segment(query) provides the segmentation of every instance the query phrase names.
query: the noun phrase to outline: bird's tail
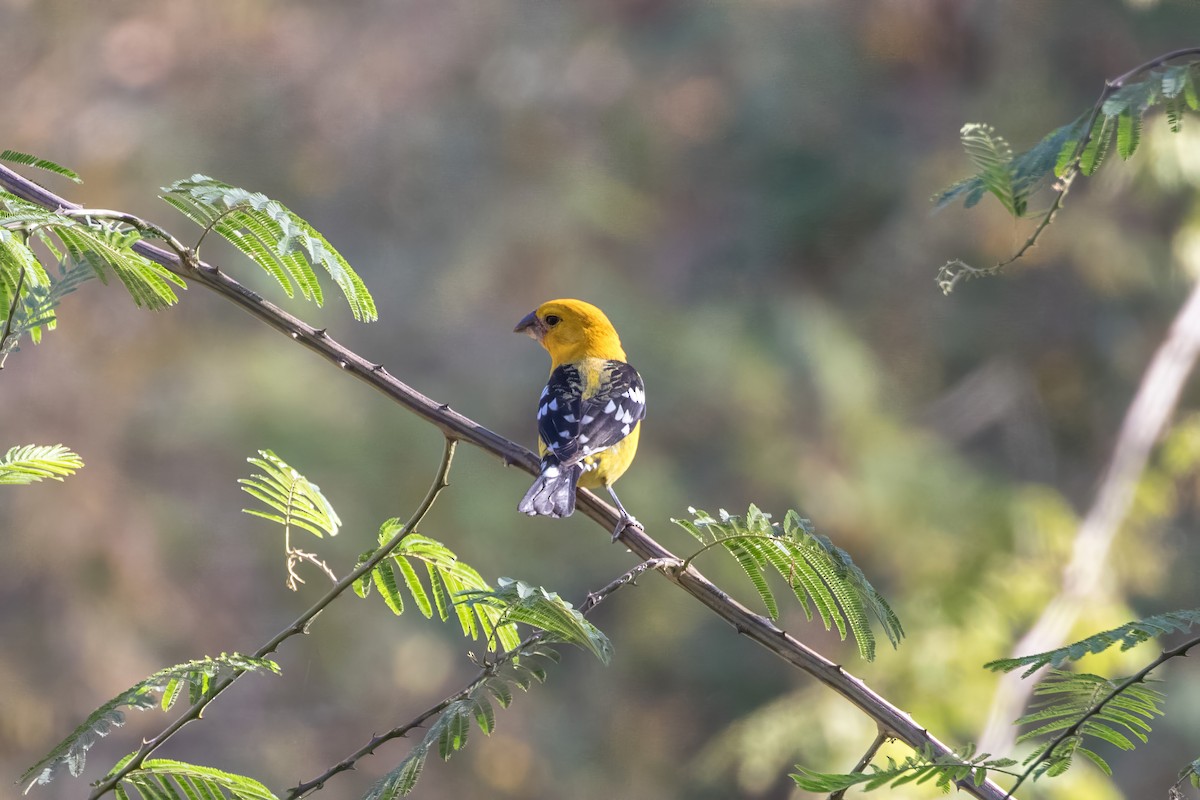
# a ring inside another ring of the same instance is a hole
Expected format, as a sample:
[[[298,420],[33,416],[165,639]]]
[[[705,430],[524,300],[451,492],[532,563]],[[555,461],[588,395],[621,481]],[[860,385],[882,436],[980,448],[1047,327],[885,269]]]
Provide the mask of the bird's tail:
[[[582,465],[578,463],[563,467],[553,455],[547,455],[542,461],[541,472],[518,506],[519,511],[531,516],[542,515],[558,518],[570,516],[575,508],[577,483],[583,471]]]

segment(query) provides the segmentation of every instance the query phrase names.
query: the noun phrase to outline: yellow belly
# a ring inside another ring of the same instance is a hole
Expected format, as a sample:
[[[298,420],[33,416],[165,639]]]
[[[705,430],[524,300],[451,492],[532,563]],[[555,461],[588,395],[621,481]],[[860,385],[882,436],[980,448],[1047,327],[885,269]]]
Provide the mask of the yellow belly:
[[[636,453],[640,432],[640,420],[628,435],[615,445],[596,455],[586,457],[582,460],[585,465],[598,464],[595,468],[585,470],[580,479],[578,485],[587,488],[596,488],[614,483],[628,468]],[[539,437],[539,455],[544,456],[548,449]]]
[[[612,447],[594,456],[590,456],[583,459],[584,464],[598,463],[597,468],[585,470],[578,484],[589,489],[612,484],[627,470],[636,453],[640,432],[640,421],[626,437]]]

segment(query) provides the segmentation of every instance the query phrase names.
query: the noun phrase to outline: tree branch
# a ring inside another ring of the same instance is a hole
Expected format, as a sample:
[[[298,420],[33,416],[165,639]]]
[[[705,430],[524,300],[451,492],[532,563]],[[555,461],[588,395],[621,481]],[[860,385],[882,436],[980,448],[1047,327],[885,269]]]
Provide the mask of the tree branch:
[[[1013,648],[1013,656],[1052,650],[1062,645],[1105,574],[1107,555],[1134,498],[1137,482],[1144,471],[1153,447],[1170,420],[1183,387],[1200,354],[1200,283],[1195,285],[1149,365],[1122,422],[1114,450],[1094,500],[1077,531],[1070,560],[1064,569],[1061,587],[1056,597],[1046,606],[1038,620]],[[1027,681],[1015,672],[1000,678],[979,747],[986,752],[1010,752],[1014,743],[1013,723],[1025,706],[1036,681]]]
[[[871,762],[879,750],[886,742],[890,738],[886,731],[880,730],[873,741],[865,751],[863,755],[849,774],[861,774]],[[831,793],[827,800],[843,800],[847,789],[843,788]]]
[[[1164,651],[1149,664],[1137,673],[1124,680],[1071,725],[1059,733],[1038,759],[1034,760],[1018,778],[1008,793],[1009,798],[1033,774],[1039,765],[1051,759],[1054,751],[1066,741],[1077,734],[1086,722],[1101,711],[1109,703],[1130,687],[1138,683],[1144,682],[1152,671],[1171,659],[1186,655],[1189,650],[1200,644],[1200,637],[1195,637],[1174,648]]]
[[[308,626],[315,617],[339,596],[390,554],[401,541],[412,532],[432,507],[442,490],[448,486],[447,480],[457,443],[454,439],[447,437],[437,473],[425,497],[404,526],[368,559],[335,584],[323,597],[254,653],[254,658],[263,658],[272,653],[287,639],[307,631]],[[199,718],[206,707],[245,673],[239,672],[211,686],[207,695],[152,739],[144,741],[133,758],[120,769],[113,772],[98,783],[87,800],[94,800],[113,790],[124,777],[141,766],[145,759],[187,724]]]
[[[1107,80],[1092,108],[1071,158],[1058,181],[1054,199],[1024,243],[1006,259],[986,268],[973,267],[958,259],[949,262],[939,271],[938,284],[944,294],[949,295],[961,280],[996,274],[1022,257],[1033,248],[1061,208],[1074,180],[1078,175],[1082,157],[1092,137],[1095,124],[1107,99],[1131,79],[1144,72],[1164,65],[1172,60],[1200,55],[1200,47],[1191,47],[1165,53],[1142,64],[1113,79]]]
[[[522,654],[524,650],[544,639],[544,633],[540,631],[527,637],[515,648],[493,661],[485,663],[476,677],[460,690],[444,698],[409,721],[382,734],[376,735],[353,753],[329,768],[317,777],[299,784],[290,790],[285,800],[298,800],[323,787],[329,779],[342,772],[354,769],[362,758],[373,753],[380,746],[390,740],[404,737],[415,728],[419,727],[454,703],[467,697],[484,681],[496,673],[496,668]],[[634,584],[637,577],[649,569],[660,569],[665,565],[661,562],[651,560],[638,564],[596,592],[588,594],[578,610],[585,615],[623,586]]]
[[[370,362],[329,337],[324,329],[316,329],[274,305],[211,265],[197,260],[194,266],[187,266],[174,254],[143,240],[132,245],[137,252],[182,277],[200,283],[382,393],[442,431],[449,438],[465,441],[497,457],[506,465],[514,465],[533,475],[539,460],[530,451],[429,398],[392,376],[381,364]],[[825,684],[874,720],[880,729],[914,749],[929,748],[935,756],[955,757],[952,750],[858,678],[796,639],[764,616],[752,612],[716,586],[694,567],[662,569],[667,578],[730,624],[738,632]],[[80,208],[0,164],[0,185],[15,195],[49,209]],[[618,538],[643,561],[660,560],[682,563],[681,559],[649,536],[640,525],[625,525]],[[588,491],[579,491],[578,509],[610,533],[621,519],[616,510]],[[959,788],[982,800],[1002,800],[1005,791],[990,781],[978,786],[966,779]],[[101,785],[111,789],[111,779]]]

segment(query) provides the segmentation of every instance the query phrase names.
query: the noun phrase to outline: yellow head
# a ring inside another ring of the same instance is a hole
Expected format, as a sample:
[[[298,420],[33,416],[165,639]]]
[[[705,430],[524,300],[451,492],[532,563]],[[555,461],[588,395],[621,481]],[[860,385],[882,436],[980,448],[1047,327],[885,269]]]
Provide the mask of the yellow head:
[[[524,332],[539,342],[551,354],[552,370],[564,363],[570,363],[589,357],[626,361],[618,335],[604,313],[598,308],[586,302],[574,299],[558,299],[544,303],[521,320],[513,332]]]

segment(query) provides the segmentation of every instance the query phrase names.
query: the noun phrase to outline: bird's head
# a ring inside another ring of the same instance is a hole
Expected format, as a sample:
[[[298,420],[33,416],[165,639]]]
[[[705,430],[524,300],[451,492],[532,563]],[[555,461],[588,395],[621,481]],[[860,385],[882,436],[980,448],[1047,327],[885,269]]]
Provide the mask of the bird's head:
[[[603,312],[595,306],[583,301],[574,299],[559,299],[545,302],[521,320],[513,332],[524,332],[539,342],[551,355],[553,369],[562,364],[589,357],[625,360],[625,355],[615,330]]]

